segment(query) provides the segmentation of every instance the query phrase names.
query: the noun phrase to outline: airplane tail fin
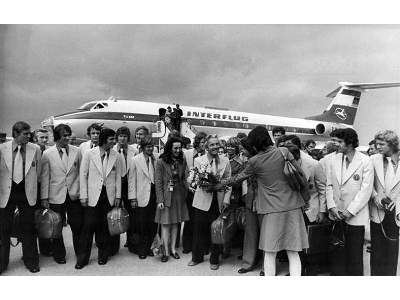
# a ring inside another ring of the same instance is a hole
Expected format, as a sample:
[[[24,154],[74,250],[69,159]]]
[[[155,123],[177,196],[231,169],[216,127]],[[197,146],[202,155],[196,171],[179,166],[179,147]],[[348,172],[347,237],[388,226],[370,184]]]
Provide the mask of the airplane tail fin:
[[[342,123],[348,125],[353,125],[355,120],[362,92],[367,90],[374,89],[396,87],[400,87],[400,83],[360,83],[340,82],[339,87],[327,95],[328,98],[333,98],[330,104],[322,114],[315,116],[305,118],[307,119],[327,122]]]

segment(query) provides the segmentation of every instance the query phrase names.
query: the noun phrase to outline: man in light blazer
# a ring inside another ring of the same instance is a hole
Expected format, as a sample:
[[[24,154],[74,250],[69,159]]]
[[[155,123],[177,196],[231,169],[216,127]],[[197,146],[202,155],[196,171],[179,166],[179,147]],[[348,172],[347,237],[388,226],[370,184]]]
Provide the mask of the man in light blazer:
[[[343,251],[333,251],[331,258],[331,275],[363,275],[363,250],[365,227],[368,222],[369,213],[368,204],[373,188],[374,173],[372,163],[369,157],[354,149],[358,146],[358,136],[356,132],[350,128],[345,129],[338,129],[336,135],[338,139],[340,147],[338,153],[333,156],[328,166],[326,194],[327,198],[327,207],[329,211],[329,217],[335,221],[341,222],[343,228],[345,243]]]
[[[92,123],[87,129],[87,135],[89,138],[89,140],[80,144],[79,148],[81,152],[81,157],[83,157],[83,156],[86,151],[98,146],[99,140],[99,135],[102,128],[101,124],[96,123]]]
[[[192,249],[193,235],[193,222],[194,212],[192,204],[193,203],[194,191],[190,189],[188,193],[186,198],[186,202],[189,214],[189,221],[184,221],[184,227],[182,237],[182,241],[183,253],[190,253]],[[193,169],[194,165],[194,161],[196,158],[205,154],[205,146],[207,134],[204,132],[199,132],[194,136],[193,148],[183,152],[187,164],[188,170]]]
[[[202,262],[207,247],[210,243],[210,228],[211,224],[220,214],[222,208],[229,205],[230,201],[230,193],[231,189],[215,192],[208,192],[197,186],[193,200],[194,213],[193,234],[192,259],[188,265],[193,266]],[[231,169],[228,157],[218,156],[218,151],[220,144],[218,137],[215,135],[209,135],[206,140],[206,144],[207,154],[196,158],[194,162],[194,167],[201,169],[202,166],[210,166],[211,172],[222,179],[230,178],[231,174]],[[215,244],[211,244],[210,268],[216,271],[219,267],[219,255],[221,252],[220,246]]]
[[[3,244],[1,248],[1,259],[0,272],[6,270],[9,262],[10,248],[10,238],[12,229],[13,215],[16,208],[18,208],[20,215],[20,226],[23,257],[24,264],[30,272],[35,273],[40,271],[39,264],[39,258],[36,240],[36,235],[34,223],[34,211],[37,200],[38,177],[40,176],[41,168],[41,152],[38,146],[28,142],[30,137],[30,126],[26,122],[20,121],[13,125],[12,130],[13,140],[0,145],[0,228],[1,240]]]
[[[83,216],[83,209],[79,200],[79,173],[81,158],[79,148],[68,144],[72,133],[71,129],[68,125],[60,124],[54,128],[54,140],[56,144],[45,151],[42,158],[41,185],[41,197],[42,207],[50,209],[60,214],[64,222],[67,213],[68,218],[68,222],[71,228],[73,239],[73,246],[76,255],[77,253],[79,238],[82,226]],[[66,251],[62,235],[61,238],[53,239],[51,244],[52,252],[55,261],[59,264],[65,264]]]
[[[396,217],[400,211],[400,187],[399,148],[399,139],[396,133],[390,130],[387,130],[376,133],[375,137],[375,144],[379,153],[371,156],[375,174],[373,194],[369,203],[370,211],[371,245],[371,254],[370,259],[371,275],[376,276],[396,276],[397,271],[399,244],[399,229],[400,221]]]
[[[111,237],[108,229],[107,214],[112,208],[120,206],[121,190],[121,181],[122,165],[121,156],[111,148],[115,145],[115,131],[108,128],[103,128],[100,133],[99,138],[99,146],[88,151],[84,154],[81,165],[80,174],[80,199],[81,203],[84,207],[84,214],[83,225],[79,241],[77,261],[75,268],[81,269],[88,264],[92,246],[93,235],[96,234],[96,241],[98,249],[98,264],[103,265],[107,263],[111,250]]]
[[[152,139],[149,135],[141,139],[140,144],[141,152],[128,162],[130,164],[128,176],[128,198],[135,212],[136,221],[135,222],[136,232],[139,238],[139,243],[137,248],[138,254],[140,259],[144,259],[148,256],[153,256],[153,254],[150,250],[151,245],[157,230],[157,226],[153,219],[155,219],[156,207],[155,174],[155,158],[153,153],[154,147]]]
[[[120,153],[123,163],[121,187],[121,199],[123,204],[129,215],[130,225],[128,230],[126,234],[126,242],[125,247],[128,247],[129,252],[137,252],[134,244],[134,237],[133,235],[135,231],[134,212],[128,199],[128,182],[127,175],[130,170],[130,165],[128,162],[132,160],[139,152],[132,146],[128,144],[130,140],[130,131],[128,127],[119,127],[116,132],[117,143],[113,148],[116,152]],[[115,239],[112,252],[118,252],[119,246],[119,235],[112,238]]]

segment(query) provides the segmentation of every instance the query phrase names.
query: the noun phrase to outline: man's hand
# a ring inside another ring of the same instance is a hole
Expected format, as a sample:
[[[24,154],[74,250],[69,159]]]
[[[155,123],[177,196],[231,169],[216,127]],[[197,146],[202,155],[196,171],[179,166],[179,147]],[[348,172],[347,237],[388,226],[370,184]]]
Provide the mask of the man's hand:
[[[346,220],[354,216],[347,210],[342,211],[344,212],[339,212],[339,213],[342,217],[342,219]]]
[[[119,207],[121,202],[121,199],[119,198],[115,198],[114,205],[115,207]]]
[[[138,207],[138,203],[137,199],[132,199],[131,201],[131,205],[132,209],[134,209]]]
[[[329,209],[329,211],[334,219],[335,221],[339,221],[342,220],[342,216],[339,213],[339,209],[338,211],[337,207],[332,207],[334,208]]]
[[[319,223],[324,223],[328,220],[327,219],[325,215],[325,213],[321,212],[319,212],[316,217],[316,222]]]
[[[84,199],[80,199],[81,204],[83,207],[87,207],[88,205],[88,198],[82,198]]]
[[[158,209],[163,210],[164,208],[164,203],[159,203],[157,206]]]
[[[47,199],[42,199],[41,201],[41,205],[44,209],[48,209],[49,207],[49,200]]]

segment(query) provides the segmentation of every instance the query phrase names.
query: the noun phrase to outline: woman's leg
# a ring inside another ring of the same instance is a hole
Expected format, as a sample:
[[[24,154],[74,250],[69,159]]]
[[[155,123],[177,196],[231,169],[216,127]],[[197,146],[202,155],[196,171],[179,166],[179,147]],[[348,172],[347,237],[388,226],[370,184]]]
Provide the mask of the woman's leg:
[[[264,271],[266,276],[275,276],[276,274],[276,252],[269,252],[265,251],[264,254]]]
[[[286,250],[289,262],[289,270],[290,276],[301,276],[301,261],[299,255],[299,253],[295,251],[292,251]]]
[[[165,250],[165,255],[168,256],[169,256],[169,250],[170,252],[169,245],[170,227],[170,225],[164,224],[162,224],[161,227],[161,234]]]
[[[175,250],[176,243],[178,230],[178,224],[172,224],[170,225],[171,229],[171,251],[174,255],[176,251]]]

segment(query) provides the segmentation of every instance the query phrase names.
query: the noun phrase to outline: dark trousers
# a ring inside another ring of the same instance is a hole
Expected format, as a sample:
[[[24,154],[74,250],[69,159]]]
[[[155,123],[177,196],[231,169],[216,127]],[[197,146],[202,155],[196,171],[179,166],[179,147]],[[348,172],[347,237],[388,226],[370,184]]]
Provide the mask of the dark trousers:
[[[53,242],[49,239],[44,239],[37,237],[39,249],[39,253],[45,256],[51,256],[52,254],[52,249],[51,242]],[[42,201],[38,200],[36,205],[36,209],[42,209],[41,202]],[[38,194],[37,199],[40,199],[40,182],[38,185]]]
[[[18,184],[12,183],[11,191],[9,200],[5,208],[0,208],[0,224],[1,232],[0,232],[2,244],[0,256],[1,255],[2,266],[0,268],[3,270],[7,269],[9,263],[10,247],[10,238],[12,230],[13,216],[16,207],[18,207],[20,214],[20,231],[21,235],[20,237],[22,244],[23,259],[24,263],[27,268],[34,268],[39,266],[39,258],[36,240],[36,232],[34,224],[34,212],[35,208],[34,206],[30,206],[26,197],[25,191],[24,180]]]
[[[126,243],[130,252],[132,252],[136,253],[137,251],[138,238],[137,237],[135,219],[135,210],[132,208],[131,203],[128,198],[128,181],[123,179],[121,187],[121,199],[123,204],[129,215],[129,222],[130,220],[129,228],[126,234]]]
[[[155,187],[152,183],[151,188],[150,200],[146,207],[139,207],[135,208],[136,222],[136,229],[138,236],[138,248],[137,246],[138,255],[145,256],[149,254],[151,246],[157,231],[157,224],[154,222],[156,209],[156,200]]]
[[[84,210],[83,224],[81,234],[79,240],[77,260],[79,264],[84,265],[88,264],[91,252],[94,233],[96,236],[96,242],[98,249],[98,260],[107,260],[110,255],[111,249],[111,237],[108,229],[107,214],[112,208],[108,200],[105,187],[103,186],[97,205],[94,207],[85,207]]]
[[[220,214],[216,193],[214,193],[212,203],[209,211],[205,211],[194,208],[193,232],[192,255],[192,261],[197,263],[202,262],[210,244],[211,236],[211,224]],[[221,252],[221,246],[216,244],[211,243],[210,250],[210,264],[219,264],[219,256]]]
[[[187,206],[189,214],[189,220],[184,222],[184,226],[182,238],[182,244],[184,252],[188,252],[192,251],[193,235],[193,228],[194,210],[193,205],[192,207],[194,194],[190,192],[189,192],[186,199]]]
[[[371,254],[370,258],[371,274],[373,276],[396,276],[398,259],[399,244],[398,237],[399,239],[399,229],[396,224],[393,214],[386,214],[382,222],[383,228],[387,237],[398,240],[394,241],[388,240],[383,234],[381,224],[370,222],[371,234]]]
[[[50,204],[50,209],[60,214],[62,218],[64,224],[66,216],[67,213],[68,222],[70,226],[72,232],[73,244],[74,251],[76,256],[78,253],[78,247],[80,235],[83,223],[83,208],[80,203],[79,199],[72,201],[67,193],[66,201],[62,204]],[[61,237],[56,239],[52,239],[51,247],[54,259],[57,260],[65,259],[66,251],[62,234]]]
[[[363,276],[363,246],[364,242],[365,226],[356,226],[347,224],[343,222],[343,226],[345,242],[345,246],[334,251],[330,252],[330,263],[331,275],[336,276]]]

